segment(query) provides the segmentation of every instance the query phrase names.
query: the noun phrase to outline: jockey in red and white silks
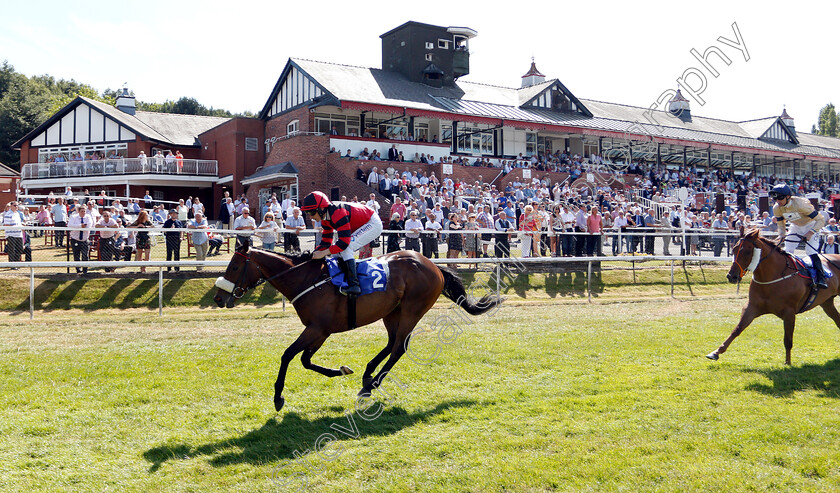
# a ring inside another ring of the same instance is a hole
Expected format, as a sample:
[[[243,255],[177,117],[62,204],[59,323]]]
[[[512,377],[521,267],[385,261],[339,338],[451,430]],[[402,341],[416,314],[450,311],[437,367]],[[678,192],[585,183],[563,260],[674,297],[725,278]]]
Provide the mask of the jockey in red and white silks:
[[[361,292],[357,275],[354,255],[356,251],[378,238],[382,231],[383,227],[381,220],[374,210],[362,204],[337,202],[332,204],[323,192],[314,191],[305,197],[300,209],[310,214],[315,220],[319,220],[323,229],[321,242],[316,248],[312,258],[318,259],[331,255],[339,255],[343,261],[349,287],[345,290],[346,294],[357,295]],[[334,242],[334,232],[337,237]]]

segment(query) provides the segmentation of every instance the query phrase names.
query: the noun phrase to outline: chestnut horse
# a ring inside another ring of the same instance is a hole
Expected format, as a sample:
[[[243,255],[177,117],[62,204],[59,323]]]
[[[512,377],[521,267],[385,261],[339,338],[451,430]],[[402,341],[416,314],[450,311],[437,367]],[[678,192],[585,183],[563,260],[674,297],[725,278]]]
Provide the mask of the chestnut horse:
[[[765,314],[772,314],[782,319],[784,323],[784,344],[786,352],[785,364],[790,366],[796,315],[801,311],[806,311],[816,306],[821,306],[826,314],[840,327],[840,314],[834,305],[834,299],[840,291],[840,266],[836,262],[840,261],[840,255],[820,255],[829,262],[827,267],[824,261],[824,268],[833,272],[834,276],[826,280],[828,288],[819,291],[812,304],[805,306],[811,292],[812,281],[797,274],[797,270],[792,257],[780,248],[779,243],[784,240],[782,235],[776,242],[760,237],[758,229],[751,229],[745,235],[742,228],[741,237],[733,250],[734,261],[726,277],[732,283],[740,282],[746,271],[753,271],[753,276],[750,285],[747,305],[743,308],[741,318],[730,336],[714,351],[705,357],[717,361],[720,354],[724,353],[732,342],[756,318]]]
[[[334,377],[354,373],[345,365],[337,369],[322,367],[311,362],[312,357],[331,334],[350,330],[356,326],[364,326],[382,319],[388,334],[388,343],[368,364],[363,375],[363,388],[358,394],[365,397],[377,386],[405,352],[412,332],[425,313],[431,309],[442,293],[472,315],[480,315],[502,302],[498,297],[487,295],[476,301],[469,301],[463,283],[454,272],[437,266],[424,256],[412,251],[398,251],[379,258],[388,264],[389,274],[385,290],[357,297],[356,322],[352,328],[348,322],[348,300],[327,280],[329,276],[325,260],[313,260],[310,252],[298,255],[282,254],[260,249],[250,249],[246,244],[236,250],[224,274],[216,283],[219,288],[214,300],[219,307],[233,308],[235,300],[263,282],[268,282],[292,302],[305,329],[283,354],[275,386],[274,405],[278,412],[283,406],[285,401],[282,395],[288,364],[300,352],[303,367],[329,377]],[[374,379],[373,373],[387,355],[388,359]]]

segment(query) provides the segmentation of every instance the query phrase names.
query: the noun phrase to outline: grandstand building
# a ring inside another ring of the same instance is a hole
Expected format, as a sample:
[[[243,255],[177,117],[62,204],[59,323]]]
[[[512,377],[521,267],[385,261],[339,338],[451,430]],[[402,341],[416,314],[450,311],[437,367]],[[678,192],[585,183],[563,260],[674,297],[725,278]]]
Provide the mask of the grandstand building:
[[[80,97],[21,140],[22,188],[43,190],[77,182],[93,187],[114,186],[136,195],[135,188],[150,188],[167,197],[197,189],[217,204],[224,190],[247,194],[251,203],[259,203],[272,192],[297,197],[317,188],[337,196],[366,198],[373,190],[356,178],[357,168],[388,167],[388,163],[345,158],[376,149],[385,159],[393,146],[410,162],[416,154],[435,157],[465,156],[492,164],[485,167],[412,163],[390,164],[397,169],[434,172],[436,176],[502,185],[513,179],[546,178],[553,182],[567,179],[569,174],[542,169],[516,169],[502,178],[501,161],[562,152],[603,158],[598,180],[615,188],[625,186],[619,174],[632,160],[674,167],[694,167],[701,173],[717,169],[789,179],[820,177],[836,181],[840,170],[840,139],[798,132],[785,109],[781,115],[737,122],[692,115],[689,100],[677,89],[671,92],[666,108],[657,110],[579,98],[558,79],[541,74],[533,61],[518,87],[498,87],[464,80],[469,73],[470,44],[478,32],[466,27],[445,27],[409,22],[381,35],[382,68],[370,68],[292,58],[286,62],[257,119],[228,119],[132,112],[133,101],[119,101],[116,108]],[[119,146],[133,159],[141,149],[149,156],[158,149],[180,149],[185,157],[196,161],[193,174],[179,176],[170,170],[136,173],[136,168],[116,167],[95,177],[71,175],[43,159],[56,149]]]

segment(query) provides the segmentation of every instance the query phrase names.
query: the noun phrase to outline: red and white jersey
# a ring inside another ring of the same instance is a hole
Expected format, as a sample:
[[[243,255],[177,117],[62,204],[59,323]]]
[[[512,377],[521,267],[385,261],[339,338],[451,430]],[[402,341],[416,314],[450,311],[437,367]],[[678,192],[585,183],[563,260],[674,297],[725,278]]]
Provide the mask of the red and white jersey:
[[[336,254],[345,250],[350,244],[352,233],[367,223],[375,213],[372,209],[362,204],[339,202],[334,202],[327,210],[326,214],[321,223],[323,229],[321,242],[315,251],[328,250],[332,254]],[[333,232],[337,232],[338,239],[333,244]]]

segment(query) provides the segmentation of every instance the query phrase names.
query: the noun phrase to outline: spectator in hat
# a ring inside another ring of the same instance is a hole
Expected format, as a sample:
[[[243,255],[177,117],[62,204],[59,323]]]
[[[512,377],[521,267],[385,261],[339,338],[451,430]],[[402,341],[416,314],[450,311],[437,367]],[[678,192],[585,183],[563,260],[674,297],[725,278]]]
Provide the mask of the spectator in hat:
[[[182,235],[182,231],[174,231],[172,232],[165,232],[166,246],[166,261],[180,261],[180,251]],[[184,228],[184,224],[178,219],[179,212],[178,209],[171,209],[169,212],[169,216],[163,225],[163,228],[168,229],[179,229]],[[179,267],[175,266],[175,271],[179,272]],[[171,267],[167,267],[167,271],[171,271]]]

